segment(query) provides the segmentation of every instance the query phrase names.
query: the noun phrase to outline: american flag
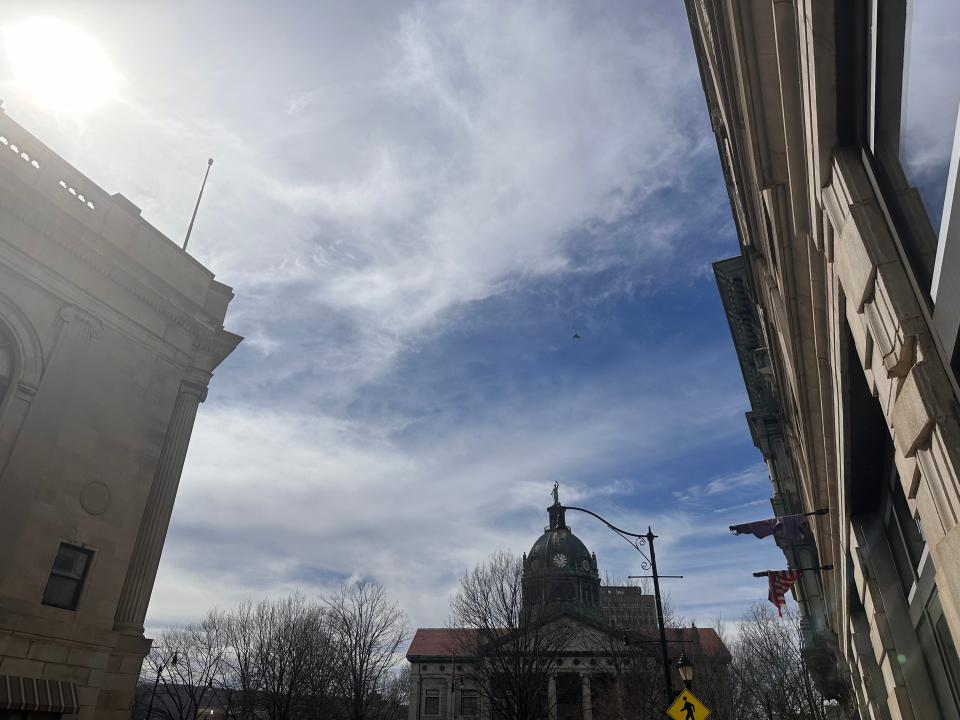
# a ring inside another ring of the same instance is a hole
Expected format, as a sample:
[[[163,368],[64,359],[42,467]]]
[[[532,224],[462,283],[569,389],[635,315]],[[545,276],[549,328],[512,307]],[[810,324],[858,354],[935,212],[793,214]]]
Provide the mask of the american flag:
[[[786,592],[790,590],[796,581],[801,577],[801,570],[787,570],[785,571],[768,571],[769,590],[768,597],[769,601],[777,607],[779,616],[782,617],[782,609],[786,604],[784,596]]]

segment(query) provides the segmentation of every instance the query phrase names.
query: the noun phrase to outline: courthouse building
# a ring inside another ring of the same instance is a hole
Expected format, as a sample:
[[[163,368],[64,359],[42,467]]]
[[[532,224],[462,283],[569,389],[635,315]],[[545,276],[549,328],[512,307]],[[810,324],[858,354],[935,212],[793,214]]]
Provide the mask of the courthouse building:
[[[204,400],[213,371],[241,339],[222,327],[232,290],[142,218],[139,209],[121,194],[108,194],[0,111],[0,718],[126,718],[142,661],[149,647],[143,625],[198,405]]]
[[[563,622],[569,628],[556,648],[548,642],[521,642],[493,665],[499,670],[517,660],[520,665],[542,668],[548,680],[540,701],[551,720],[601,720],[623,716],[623,704],[632,698],[623,696],[617,679],[624,676],[624,662],[643,662],[657,694],[661,692],[663,679],[654,598],[635,587],[601,586],[597,559],[566,524],[564,508],[557,502],[548,510],[550,523],[523,558],[522,601],[524,608],[536,605],[553,622]],[[416,631],[406,655],[411,667],[408,720],[489,720],[497,716],[489,697],[498,690],[480,679],[476,666],[497,655],[495,649],[481,657],[477,649],[498,643],[477,642],[478,631],[453,628],[421,628]],[[673,664],[682,650],[705,675],[730,663],[730,654],[714,628],[667,628],[668,656]],[[523,648],[541,647],[540,656],[522,654]],[[510,632],[535,634],[540,629],[527,627]],[[674,668],[674,688],[683,687]]]
[[[956,184],[960,145],[957,115],[960,98],[960,4],[897,0],[685,0],[696,54],[741,246],[741,255],[715,264],[716,275],[750,398],[749,428],[769,467],[777,515],[829,510],[812,519],[812,537],[797,545],[780,542],[792,567],[834,566],[832,570],[804,573],[796,591],[803,615],[804,655],[826,695],[844,699],[863,718],[960,719],[960,430],[960,344],[960,187]]]

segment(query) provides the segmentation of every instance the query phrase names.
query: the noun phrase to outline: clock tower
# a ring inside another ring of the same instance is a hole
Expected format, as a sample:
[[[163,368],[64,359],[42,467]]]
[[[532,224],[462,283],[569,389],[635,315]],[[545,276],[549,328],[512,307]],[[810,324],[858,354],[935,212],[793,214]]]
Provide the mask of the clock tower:
[[[582,541],[574,535],[565,521],[565,508],[560,504],[555,487],[553,505],[547,509],[549,524],[524,557],[522,586],[524,605],[549,605],[559,611],[567,611],[600,618],[600,579],[595,555],[591,554]]]

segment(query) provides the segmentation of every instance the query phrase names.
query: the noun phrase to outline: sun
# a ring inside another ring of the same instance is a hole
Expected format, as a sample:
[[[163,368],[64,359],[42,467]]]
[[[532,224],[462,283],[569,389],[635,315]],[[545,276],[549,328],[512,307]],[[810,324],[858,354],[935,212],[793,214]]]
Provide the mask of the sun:
[[[87,113],[101,106],[115,94],[120,78],[106,51],[98,41],[76,26],[55,18],[34,18],[4,29],[3,39],[13,77],[18,86],[40,106],[55,113],[70,115]]]

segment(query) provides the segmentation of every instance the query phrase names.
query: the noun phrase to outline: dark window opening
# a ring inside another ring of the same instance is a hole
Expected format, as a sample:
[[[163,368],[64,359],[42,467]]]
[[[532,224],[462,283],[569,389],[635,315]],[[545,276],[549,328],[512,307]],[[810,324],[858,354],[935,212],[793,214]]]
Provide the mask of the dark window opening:
[[[466,716],[474,716],[479,715],[479,697],[477,691],[473,690],[463,690],[461,693],[461,715]]]
[[[44,605],[70,610],[76,610],[80,596],[93,554],[92,550],[65,543],[61,543],[52,568],[42,599]]]
[[[878,403],[869,390],[849,327],[845,324],[845,338],[847,349],[846,371],[848,391],[848,424],[851,438],[848,480],[851,516],[878,512],[882,507],[884,479],[888,477],[887,470],[890,461],[892,445],[884,416]]]
[[[885,521],[887,541],[890,547],[899,580],[905,596],[909,596],[914,583],[918,580],[918,570],[925,543],[919,529],[917,521],[911,513],[897,473],[893,470],[890,491],[890,505],[887,510]]]
[[[426,689],[425,692],[423,714],[426,715],[435,716],[440,714],[440,704],[439,689]]]
[[[869,10],[867,0],[848,0],[835,3],[836,53],[835,57],[837,90],[836,95],[836,114],[839,146],[858,146],[867,144],[867,122],[868,84]]]

